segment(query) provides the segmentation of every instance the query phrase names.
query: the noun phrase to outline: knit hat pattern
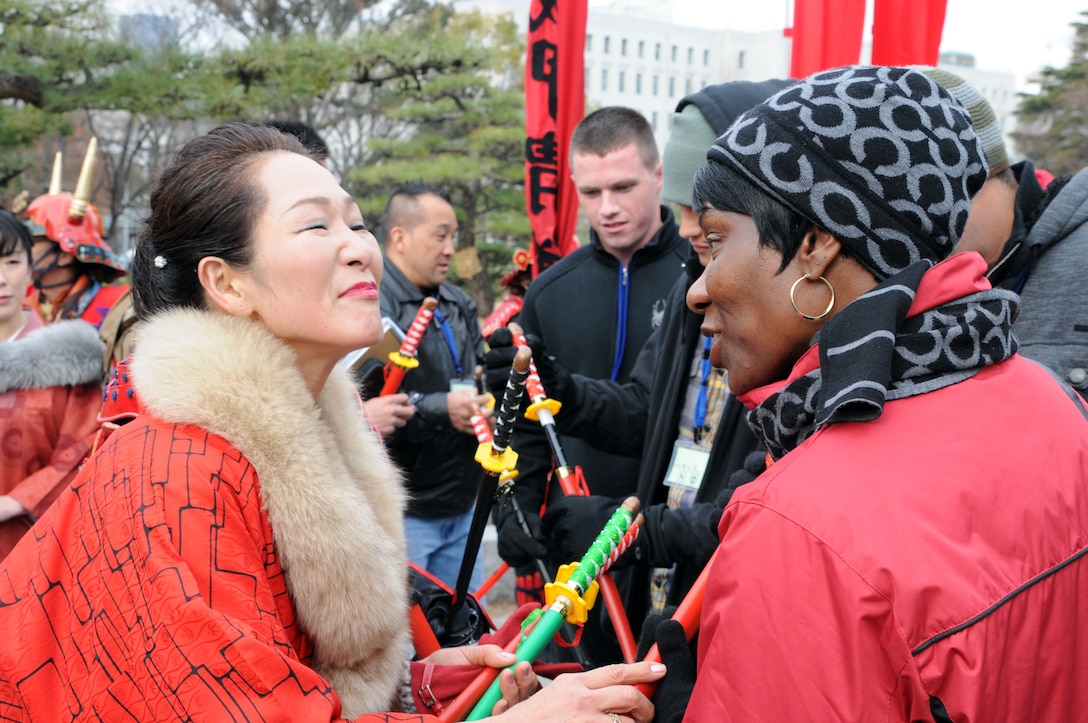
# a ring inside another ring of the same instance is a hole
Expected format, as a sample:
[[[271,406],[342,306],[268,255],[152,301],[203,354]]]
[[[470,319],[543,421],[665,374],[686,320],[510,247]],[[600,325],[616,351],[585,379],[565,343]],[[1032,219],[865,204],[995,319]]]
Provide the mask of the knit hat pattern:
[[[768,98],[774,93],[792,84],[792,80],[773,79],[759,82],[745,81],[734,81],[708,86],[681,99],[672,115],[669,135],[663,150],[663,175],[662,198],[666,201],[692,206],[693,180],[696,172],[705,160],[707,151],[740,114]]]
[[[1004,142],[1001,128],[993,108],[977,89],[960,76],[944,69],[927,66],[914,66],[918,70],[938,83],[963,105],[968,112],[975,131],[982,143],[989,167],[989,176],[995,176],[1011,166]]]
[[[912,69],[877,66],[849,66],[818,73],[782,91],[741,116],[709,150],[706,159],[734,167],[765,192],[834,235],[881,281],[922,259],[938,262],[951,252],[963,231],[972,198],[988,177],[984,151],[964,107],[932,79]]]

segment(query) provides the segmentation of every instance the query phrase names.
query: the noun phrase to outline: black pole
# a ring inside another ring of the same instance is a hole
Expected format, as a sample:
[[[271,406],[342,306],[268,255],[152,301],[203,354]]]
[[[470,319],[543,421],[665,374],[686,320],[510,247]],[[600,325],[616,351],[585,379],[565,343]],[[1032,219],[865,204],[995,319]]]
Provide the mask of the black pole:
[[[486,468],[478,492],[475,509],[466,544],[465,551],[454,592],[452,605],[454,614],[464,605],[475,561],[479,551],[489,515],[497,490],[501,471],[492,471]],[[492,457],[498,459],[505,452],[511,438],[520,407],[528,374],[531,351],[526,347],[521,347],[515,356],[501,403],[498,410],[491,451]]]

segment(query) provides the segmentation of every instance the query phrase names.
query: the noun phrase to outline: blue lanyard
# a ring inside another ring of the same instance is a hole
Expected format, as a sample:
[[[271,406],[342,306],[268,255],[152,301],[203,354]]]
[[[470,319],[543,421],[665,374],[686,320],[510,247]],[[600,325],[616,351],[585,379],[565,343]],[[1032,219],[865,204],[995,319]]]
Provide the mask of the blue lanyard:
[[[435,313],[435,318],[440,326],[448,347],[452,356],[458,377],[461,378],[463,369],[456,348],[456,343],[452,329],[436,306]]]
[[[694,413],[693,427],[697,438],[705,424],[707,412],[708,384],[712,366],[708,356],[711,346],[711,337],[704,337],[704,342],[702,356],[700,364],[701,382]]]

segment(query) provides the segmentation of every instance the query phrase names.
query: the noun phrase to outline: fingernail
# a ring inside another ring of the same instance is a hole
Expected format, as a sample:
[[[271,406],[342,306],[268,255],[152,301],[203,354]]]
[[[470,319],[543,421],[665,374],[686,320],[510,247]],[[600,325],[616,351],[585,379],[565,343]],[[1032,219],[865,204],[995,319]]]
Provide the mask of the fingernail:
[[[666,665],[659,663],[655,663],[651,665],[651,672],[657,673],[666,671]]]
[[[500,654],[503,658],[507,660],[516,659],[516,654],[509,652],[505,651],[501,651]]]

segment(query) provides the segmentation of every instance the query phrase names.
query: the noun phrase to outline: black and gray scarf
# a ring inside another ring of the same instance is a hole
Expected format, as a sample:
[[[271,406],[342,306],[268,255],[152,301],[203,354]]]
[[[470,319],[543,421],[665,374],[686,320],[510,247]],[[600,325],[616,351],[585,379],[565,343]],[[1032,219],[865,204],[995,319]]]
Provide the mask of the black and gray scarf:
[[[1009,358],[1018,348],[1011,328],[1019,308],[1018,296],[1005,290],[989,290],[972,294],[906,318],[924,272],[931,266],[928,261],[919,261],[886,280],[847,306],[823,326],[818,338],[820,366],[776,392],[749,413],[749,423],[774,459],[779,459],[826,424],[848,421],[872,421],[881,415],[885,401],[926,393],[967,379],[986,366]]]

